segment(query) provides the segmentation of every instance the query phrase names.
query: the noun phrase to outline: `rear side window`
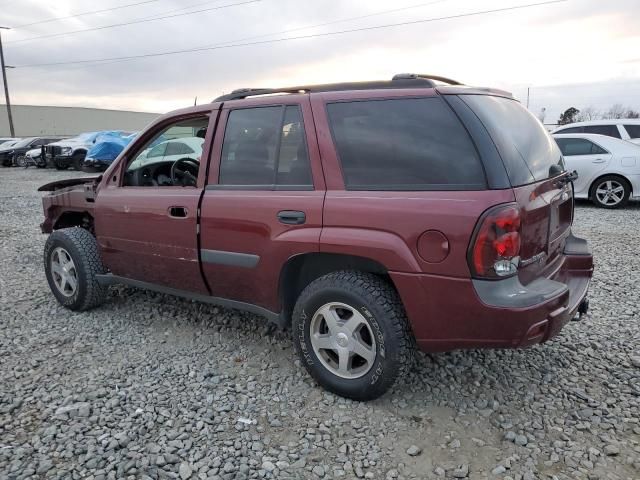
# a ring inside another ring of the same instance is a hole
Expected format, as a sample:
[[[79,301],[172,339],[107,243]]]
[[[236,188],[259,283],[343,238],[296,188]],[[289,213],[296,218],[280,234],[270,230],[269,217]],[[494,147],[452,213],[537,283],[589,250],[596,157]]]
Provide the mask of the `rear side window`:
[[[628,134],[631,139],[636,139],[640,138],[640,125],[623,125],[626,130]]]
[[[346,188],[352,190],[474,190],[486,188],[484,172],[477,152],[465,129],[451,110],[441,98],[394,99],[332,103],[326,105],[334,142],[340,159]]]
[[[564,165],[561,153],[558,146],[538,119],[534,116],[517,101],[509,98],[484,95],[460,95],[461,99],[468,104],[480,119],[489,132],[502,158],[510,180],[513,186],[519,186],[543,180],[559,173],[555,166],[560,166],[564,172]]]
[[[310,166],[301,113],[299,106],[285,106],[263,107],[234,110],[230,112],[224,136],[219,183],[223,185],[254,187],[262,189],[272,189],[280,185],[287,189],[298,187],[312,187],[312,182]]]
[[[611,137],[617,138],[621,138],[621,136],[617,125],[592,125],[584,127],[584,133],[599,134]]]
[[[558,144],[563,155],[566,156],[590,155],[604,154],[608,152],[594,143],[586,139],[576,138],[557,138],[556,141]]]

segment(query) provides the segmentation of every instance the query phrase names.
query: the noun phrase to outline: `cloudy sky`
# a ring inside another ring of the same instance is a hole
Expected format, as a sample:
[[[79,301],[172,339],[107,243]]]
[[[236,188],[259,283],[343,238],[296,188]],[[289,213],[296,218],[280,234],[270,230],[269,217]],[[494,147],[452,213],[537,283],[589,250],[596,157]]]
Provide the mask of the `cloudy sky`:
[[[572,0],[520,9],[473,15],[467,14],[543,2],[539,0],[263,0],[108,0],[97,2],[74,0],[0,0],[0,25],[14,28],[2,32],[7,64],[17,66],[8,73],[13,103],[94,107],[161,112],[192,104],[197,95],[199,104],[238,87],[258,87],[389,78],[399,72],[435,73],[473,85],[493,86],[509,90],[525,103],[529,87],[531,111],[547,108],[546,122],[551,124],[566,107],[606,109],[617,102],[640,110],[640,0]],[[209,50],[124,60],[95,61],[214,46]],[[336,34],[332,33],[400,23],[409,24]],[[81,13],[137,4],[99,13],[60,19]],[[63,63],[91,60],[87,63]]]

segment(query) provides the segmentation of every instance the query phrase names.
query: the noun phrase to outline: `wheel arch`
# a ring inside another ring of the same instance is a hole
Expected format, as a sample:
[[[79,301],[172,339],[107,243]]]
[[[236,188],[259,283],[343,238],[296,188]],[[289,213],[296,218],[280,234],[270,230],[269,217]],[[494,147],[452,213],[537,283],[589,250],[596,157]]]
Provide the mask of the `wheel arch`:
[[[89,211],[63,211],[54,219],[52,226],[52,231],[73,227],[81,227],[95,235],[94,226],[94,217]]]
[[[367,257],[345,254],[314,252],[293,256],[284,264],[281,270],[278,284],[281,307],[281,316],[285,325],[289,324],[291,320],[291,315],[297,299],[306,286],[316,279],[333,272],[343,270],[351,270],[372,273],[385,279],[395,288],[389,275],[387,267],[377,261]]]
[[[611,172],[600,174],[596,178],[592,180],[589,186],[588,195],[589,200],[593,200],[593,194],[597,182],[606,177],[614,176],[618,177],[626,183],[630,190],[630,194],[633,195],[633,185],[631,181],[623,174],[613,171],[615,172]]]

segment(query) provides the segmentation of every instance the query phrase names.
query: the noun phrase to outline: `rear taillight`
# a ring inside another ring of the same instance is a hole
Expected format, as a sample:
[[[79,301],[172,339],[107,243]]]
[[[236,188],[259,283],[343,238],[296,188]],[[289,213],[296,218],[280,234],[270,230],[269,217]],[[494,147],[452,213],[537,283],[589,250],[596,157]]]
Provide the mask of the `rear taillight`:
[[[521,222],[519,210],[516,205],[509,204],[496,207],[488,211],[481,219],[472,242],[469,254],[469,263],[474,277],[485,278],[501,278],[516,274],[520,257],[520,230]]]

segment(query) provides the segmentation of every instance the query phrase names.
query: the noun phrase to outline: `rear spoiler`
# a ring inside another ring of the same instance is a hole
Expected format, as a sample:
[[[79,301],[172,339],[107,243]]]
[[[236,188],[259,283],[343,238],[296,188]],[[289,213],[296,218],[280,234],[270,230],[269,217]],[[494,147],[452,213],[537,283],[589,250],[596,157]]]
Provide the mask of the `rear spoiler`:
[[[37,191],[45,192],[46,191],[54,191],[69,187],[83,184],[90,183],[96,184],[102,179],[102,175],[94,177],[86,177],[70,179],[62,180],[51,182],[40,187],[39,187]]]

